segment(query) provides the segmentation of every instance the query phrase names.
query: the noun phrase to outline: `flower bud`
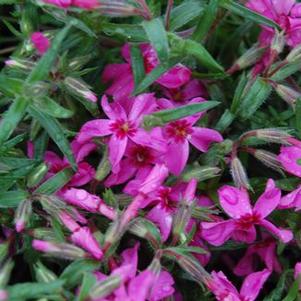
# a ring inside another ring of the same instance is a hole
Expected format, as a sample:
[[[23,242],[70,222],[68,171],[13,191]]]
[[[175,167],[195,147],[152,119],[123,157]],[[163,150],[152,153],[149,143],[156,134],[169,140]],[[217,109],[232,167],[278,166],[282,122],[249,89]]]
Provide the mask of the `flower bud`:
[[[40,240],[38,239],[42,239],[46,237],[47,237],[47,239],[51,241],[55,241],[57,238],[57,237],[55,233],[52,229],[48,228],[36,228],[32,230],[31,229],[30,233],[34,238]]]
[[[179,240],[182,242],[186,241],[185,229],[191,217],[192,213],[192,209],[194,205],[194,201],[183,199],[180,203],[179,207],[173,219],[173,226],[172,230],[173,238],[173,244],[176,244]]]
[[[17,58],[13,58],[5,61],[5,65],[9,67],[23,70],[28,71],[30,71],[35,67],[35,63],[31,61]]]
[[[41,205],[42,205],[44,210],[46,211],[51,215],[55,215],[62,210],[66,209],[67,205],[57,197],[53,195],[36,195],[35,198],[40,201]]]
[[[106,15],[112,17],[125,17],[129,16],[138,15],[139,14],[139,10],[135,7],[126,3],[125,1],[115,0],[103,0],[105,1],[101,1],[101,3],[99,7],[100,11],[103,15]]]
[[[7,284],[10,278],[11,272],[14,266],[14,265],[13,261],[9,260],[7,260],[0,269],[0,288],[4,288]]]
[[[285,44],[285,32],[283,31],[280,32],[276,30],[271,44],[271,52],[278,55],[279,54],[283,51]]]
[[[108,296],[116,289],[121,285],[122,281],[121,277],[116,275],[112,276],[109,276],[104,280],[95,284],[90,290],[89,296],[91,300],[98,300],[105,299],[106,296]]]
[[[230,168],[233,180],[235,184],[238,188],[243,188],[250,189],[250,186],[248,178],[245,170],[241,162],[238,157],[236,157],[231,160],[231,166]]]
[[[129,231],[133,234],[141,238],[145,239],[151,244],[154,249],[158,249],[160,247],[161,243],[161,235],[158,229],[153,223],[146,219],[142,218],[137,218],[130,223],[130,226]]]
[[[283,144],[285,145],[289,145],[288,140],[291,136],[289,133],[283,130],[275,128],[268,128],[266,129],[259,129],[254,131],[256,137],[259,139],[266,141],[266,142]]]
[[[31,215],[32,211],[32,202],[29,200],[23,200],[19,205],[15,213],[14,224],[15,222],[15,227],[17,232],[22,232],[25,228],[25,226]]]
[[[95,176],[94,176],[96,180],[101,181],[105,179],[107,177],[111,170],[111,166],[108,155],[108,147],[105,147],[105,149],[103,153],[103,156],[97,168]]]
[[[200,182],[209,179],[213,178],[219,175],[220,171],[220,168],[216,167],[208,166],[196,166],[198,167],[193,167],[183,172],[181,176],[183,181],[186,182],[187,182],[192,179],[196,179]]]
[[[54,281],[58,278],[57,277],[52,271],[45,267],[42,263],[38,261],[34,266],[35,275],[38,282],[47,283]]]
[[[42,163],[35,168],[33,170],[28,176],[27,181],[27,187],[32,188],[39,184],[46,174],[48,170],[48,166],[44,163]]]
[[[266,48],[265,47],[261,47],[256,44],[254,46],[249,49],[237,60],[235,62],[232,66],[228,71],[229,74],[231,74],[239,70],[245,69],[246,68],[256,63],[262,56]]]
[[[289,105],[294,106],[297,100],[297,99],[301,98],[301,93],[297,91],[290,87],[280,84],[275,84],[275,90],[280,97],[289,104]]]
[[[268,151],[264,150],[255,150],[253,154],[255,158],[256,158],[260,161],[265,165],[270,168],[275,170],[280,173],[284,173],[282,171],[282,166],[278,159],[276,155]]]
[[[70,77],[66,77],[64,81],[64,83],[69,90],[75,94],[76,94],[92,102],[97,102],[97,96],[90,90],[90,86],[89,86],[84,82],[80,79],[78,79]]]
[[[34,239],[32,243],[33,248],[41,252],[47,253],[47,255],[59,258],[74,260],[87,257],[87,254],[81,249],[73,245],[65,243],[56,243],[42,240],[38,240]]]
[[[80,225],[75,221],[71,215],[70,215],[65,211],[61,211],[58,215],[60,220],[66,227],[67,228],[72,232],[73,232],[77,231],[80,227]]]

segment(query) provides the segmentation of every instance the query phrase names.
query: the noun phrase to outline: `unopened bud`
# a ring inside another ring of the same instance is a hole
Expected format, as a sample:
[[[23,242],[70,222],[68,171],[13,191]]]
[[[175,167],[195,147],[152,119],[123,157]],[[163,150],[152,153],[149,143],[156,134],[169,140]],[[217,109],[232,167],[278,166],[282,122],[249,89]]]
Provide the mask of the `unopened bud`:
[[[230,75],[231,74],[239,70],[245,69],[246,68],[254,64],[261,58],[263,54],[266,49],[265,47],[260,47],[256,44],[245,52],[238,60],[236,60],[232,67],[227,71]]]
[[[194,204],[194,202],[185,199],[180,202],[180,205],[173,220],[173,226],[172,230],[173,238],[173,242],[174,244],[179,241],[179,240],[184,242],[186,240],[185,229],[191,217]]]
[[[32,244],[33,248],[37,250],[38,251],[43,252],[50,256],[66,259],[73,260],[87,257],[87,254],[81,249],[73,245],[65,243],[56,243],[47,241],[39,240],[33,240]]]
[[[37,198],[35,199],[39,200],[45,211],[52,215],[55,215],[62,210],[66,209],[67,205],[62,201],[60,199],[53,195],[39,195],[35,197]]]
[[[141,238],[143,238],[147,240],[155,249],[159,248],[161,244],[161,237],[160,233],[158,229],[153,223],[146,219],[142,218],[137,218],[130,223],[130,226],[129,231],[133,234]]]
[[[57,276],[50,270],[46,267],[40,262],[38,262],[34,265],[34,269],[36,277],[36,278],[38,282],[47,283],[54,281],[57,279]]]
[[[33,99],[34,103],[40,104],[40,100],[39,99],[47,95],[50,87],[49,83],[42,81],[41,81],[34,84],[29,85],[31,86],[26,86],[26,88],[25,95],[31,99]]]
[[[66,77],[64,81],[64,83],[69,90],[74,93],[92,102],[97,102],[97,96],[90,90],[90,86],[88,85],[80,79],[78,79],[70,77]]]
[[[76,71],[80,69],[86,64],[90,61],[92,56],[90,55],[86,55],[84,56],[76,57],[70,60],[68,64],[68,68],[72,70],[72,71]]]
[[[90,293],[89,296],[91,300],[96,300],[105,299],[105,297],[109,296],[112,292],[120,286],[122,282],[122,280],[120,276],[114,275],[115,276],[110,276],[108,277],[104,280],[96,284],[90,289]]]
[[[272,53],[279,55],[283,50],[285,45],[285,40],[286,40],[285,36],[285,32],[284,31],[278,32],[276,29],[274,36],[274,37],[271,44],[271,49]]]
[[[14,266],[14,265],[13,261],[9,260],[7,261],[6,261],[0,269],[0,288],[4,288],[7,284],[10,278],[11,272]]]
[[[100,11],[103,15],[106,15],[112,17],[125,17],[129,16],[138,15],[139,14],[139,10],[135,7],[124,2],[125,1],[113,0],[103,0],[105,1],[101,1],[101,3],[99,7]]]
[[[288,139],[292,136],[286,131],[280,129],[274,128],[268,128],[266,129],[259,129],[254,131],[256,137],[267,142],[280,144],[287,145],[289,144],[287,140]]]
[[[260,161],[265,165],[270,168],[277,171],[277,172],[282,173],[282,166],[278,159],[276,155],[268,151],[264,150],[255,150],[253,154],[255,158],[256,158]]]
[[[32,211],[32,202],[29,200],[23,200],[19,205],[15,213],[15,217],[14,221],[16,230],[18,232],[22,232],[25,228],[25,226],[31,215]]]
[[[33,170],[28,176],[27,181],[27,187],[32,188],[39,184],[46,174],[48,170],[48,166],[44,163],[42,163],[35,168]]]
[[[23,70],[30,71],[35,67],[35,63],[31,61],[22,59],[13,58],[5,61],[5,65],[12,68],[15,68]]]
[[[103,156],[97,168],[95,175],[95,179],[99,181],[101,181],[105,179],[107,177],[111,170],[111,166],[108,155],[108,147],[105,147],[105,149],[103,153]]]
[[[183,181],[186,182],[187,182],[193,178],[198,180],[199,182],[204,181],[208,179],[214,178],[214,177],[218,176],[221,170],[217,167],[207,166],[200,166],[196,167],[193,167],[183,172],[181,176]]]
[[[36,228],[34,229],[29,231],[29,234],[33,236],[34,238],[39,240],[40,239],[44,239],[46,236],[49,241],[54,241],[58,238],[57,237],[54,231],[50,228]]]
[[[235,184],[238,188],[243,188],[250,189],[250,186],[248,178],[245,170],[239,158],[236,157],[231,160],[231,166],[230,168],[232,177]]]
[[[276,84],[275,86],[275,90],[280,97],[289,104],[289,105],[294,106],[297,100],[297,99],[301,98],[301,93],[297,91],[290,87],[280,84]]]

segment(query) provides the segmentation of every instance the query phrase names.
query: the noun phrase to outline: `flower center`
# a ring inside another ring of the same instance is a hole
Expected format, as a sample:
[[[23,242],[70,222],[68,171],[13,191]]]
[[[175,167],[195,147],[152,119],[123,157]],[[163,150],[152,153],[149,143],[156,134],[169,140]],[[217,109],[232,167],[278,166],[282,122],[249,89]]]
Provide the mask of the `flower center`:
[[[175,201],[171,199],[170,195],[171,189],[172,188],[166,187],[165,188],[161,188],[159,192],[159,199],[161,203],[162,206],[166,209],[171,210],[175,208],[176,208],[177,205]]]
[[[248,229],[252,226],[258,223],[260,220],[261,219],[260,214],[254,212],[254,213],[249,214],[249,213],[241,217],[237,222],[240,228],[244,229],[242,230],[246,230]]]
[[[112,123],[110,127],[111,129],[119,139],[122,139],[126,137],[127,136],[131,136],[135,134],[136,130],[135,126],[134,125],[131,121],[126,121],[122,119],[118,119],[120,120],[117,120],[113,123]]]
[[[289,19],[287,15],[281,14],[283,15],[280,15],[277,21],[281,27],[281,28],[285,30],[286,32],[290,30],[291,27]]]
[[[167,126],[166,131],[166,132],[169,137],[174,139],[176,143],[183,142],[184,142],[188,135],[192,134],[193,132],[193,130],[190,123],[188,121],[184,120],[178,120],[174,122],[172,122]]]
[[[152,163],[154,163],[153,162],[155,158],[153,154],[152,153],[151,149],[145,146],[138,145],[132,148],[131,148],[129,156],[131,160],[132,164],[133,164],[138,167],[143,167]]]

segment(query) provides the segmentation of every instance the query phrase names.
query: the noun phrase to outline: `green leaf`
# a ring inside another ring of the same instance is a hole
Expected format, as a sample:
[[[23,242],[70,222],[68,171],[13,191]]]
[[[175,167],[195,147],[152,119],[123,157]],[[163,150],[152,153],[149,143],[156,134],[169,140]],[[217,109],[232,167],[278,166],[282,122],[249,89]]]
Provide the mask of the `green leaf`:
[[[228,109],[226,109],[215,127],[216,130],[220,132],[224,132],[231,124],[234,120],[235,119],[235,115],[231,113]]]
[[[1,92],[7,96],[13,97],[22,93],[23,86],[23,82],[21,79],[15,78],[11,78],[6,75],[2,74],[0,74],[0,92]]]
[[[234,114],[236,114],[239,108],[242,96],[245,88],[247,84],[248,80],[247,76],[243,73],[239,80],[237,87],[236,87],[230,111]]]
[[[6,141],[11,135],[25,114],[28,105],[28,101],[24,98],[20,96],[16,98],[9,108],[5,113],[0,123],[0,145]]]
[[[253,21],[259,24],[265,25],[269,27],[272,27],[280,31],[281,31],[281,29],[279,25],[270,19],[265,17],[264,16],[253,11],[235,1],[231,0],[222,0],[219,2],[222,7],[232,12],[245,18]]]
[[[97,261],[86,259],[80,259],[70,264],[63,272],[60,276],[60,280],[61,279],[66,281],[66,286],[69,287],[74,287],[78,285],[80,283],[83,276],[85,272],[92,272],[98,269],[99,268],[101,263]]]
[[[144,78],[135,89],[135,90],[133,93],[133,95],[141,94],[142,93],[151,85],[163,74],[166,72],[176,64],[174,63],[176,62],[172,61],[165,64],[161,64],[154,69],[149,73]]]
[[[240,112],[239,112],[242,118],[247,119],[251,117],[257,110],[266,100],[269,96],[272,90],[271,86],[268,82],[261,78],[257,78],[256,80],[249,89],[248,91],[245,91],[244,96],[241,103]]]
[[[220,104],[219,102],[215,101],[206,101],[206,102],[190,104],[190,105],[181,106],[174,109],[163,110],[149,115],[145,115],[143,123],[144,123],[144,127],[149,128],[160,125],[189,116],[211,109],[215,107]]]
[[[188,39],[185,40],[172,33],[168,33],[168,38],[171,45],[171,48],[174,53],[179,57],[187,56],[191,56],[193,57],[198,61],[205,67],[214,72],[215,71],[223,72],[224,68],[217,62],[205,48],[205,47],[198,43],[192,40]]]
[[[8,286],[7,289],[9,295],[9,299],[10,301],[34,299],[45,297],[49,294],[58,293],[62,291],[64,283],[64,281],[59,280],[47,283],[25,283]]]
[[[142,22],[142,25],[152,45],[155,49],[157,53],[159,59],[161,63],[164,63],[167,59],[168,61],[169,51],[169,47],[168,43],[167,36],[164,26],[160,18],[157,18],[150,21],[146,21]]]
[[[208,4],[200,18],[196,28],[192,36],[193,39],[197,41],[201,41],[205,38],[209,31],[216,17],[216,16],[218,9],[219,0],[210,0],[209,4]]]
[[[73,116],[73,112],[65,108],[60,105],[55,101],[49,97],[42,97],[44,98],[39,98],[35,100],[33,106],[38,110],[40,110],[45,113],[53,117],[58,118],[69,118]]]
[[[45,80],[48,76],[49,73],[53,67],[53,63],[54,64],[63,41],[67,35],[72,26],[75,24],[74,21],[72,21],[62,29],[51,42],[51,46],[38,62],[34,69],[31,72],[26,80],[27,84],[31,84],[37,81]]]
[[[287,64],[286,64],[272,75],[271,80],[277,81],[281,81],[285,79],[295,73],[301,70],[301,61],[299,62],[297,61],[296,63],[295,61]]]
[[[49,179],[41,185],[35,190],[35,193],[47,194],[48,195],[55,193],[57,191],[70,181],[74,173],[73,172],[71,168],[65,168]]]
[[[80,301],[85,301],[89,294],[91,289],[96,282],[96,279],[94,275],[90,273],[85,273],[83,279],[80,290],[77,300]]]
[[[28,198],[29,197],[29,193],[27,191],[17,190],[15,191],[1,192],[0,195],[0,208],[13,208],[18,206],[20,202]]]
[[[300,280],[301,276],[299,274],[297,278],[295,281],[294,281],[287,295],[282,301],[292,301],[296,300],[297,296],[298,297],[299,292]]]
[[[70,146],[68,142],[68,141],[64,135],[64,130],[58,121],[54,118],[53,117],[43,113],[32,106],[31,105],[28,109],[29,114],[38,121],[41,125],[46,130],[49,135],[57,145],[66,157],[70,163],[73,169],[76,169],[76,163]]]
[[[138,46],[140,45],[131,45],[131,64],[134,77],[135,88],[136,87],[137,87],[140,82],[141,82],[145,75],[144,62],[140,47]]]
[[[170,23],[169,27],[171,31],[174,31],[180,28],[200,15],[203,9],[198,1],[187,1],[174,8],[171,13],[170,19]]]

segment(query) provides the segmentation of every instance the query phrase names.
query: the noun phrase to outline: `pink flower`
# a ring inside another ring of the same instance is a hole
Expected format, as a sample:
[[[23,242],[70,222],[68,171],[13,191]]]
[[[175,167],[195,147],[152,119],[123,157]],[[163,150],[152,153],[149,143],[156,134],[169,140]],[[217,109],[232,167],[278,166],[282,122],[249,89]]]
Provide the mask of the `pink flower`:
[[[93,179],[95,172],[94,168],[89,164],[87,162],[83,162],[83,159],[92,151],[96,148],[95,144],[90,142],[81,144],[75,139],[71,144],[71,146],[76,162],[78,165],[78,170],[67,184],[69,187],[76,186],[82,186],[88,183]],[[47,164],[49,168],[46,178],[50,178],[65,168],[71,166],[66,158],[61,159],[57,154],[51,151],[46,151],[45,154],[44,159]]]
[[[45,252],[58,252],[59,250],[59,248],[53,243],[47,241],[39,240],[34,239],[32,243],[33,248],[38,251]]]
[[[113,96],[117,100],[130,97],[131,93],[133,92],[134,86],[134,82],[131,65],[131,60],[130,53],[129,44],[125,44],[122,50],[122,55],[126,62],[122,64],[113,64],[107,65],[102,76],[102,80],[105,82],[110,82],[111,86],[106,90],[106,93]],[[176,89],[187,83],[190,79],[191,75],[191,71],[180,63],[162,75],[157,81],[161,86],[171,89]],[[143,44],[139,47],[141,48],[144,61],[144,64],[146,73],[150,72],[159,65],[159,61],[156,53],[154,49],[148,44]]]
[[[211,274],[212,278],[207,280],[207,285],[209,289],[215,296],[218,301],[227,301],[225,300],[234,301],[253,301],[255,300],[264,284],[270,275],[271,272],[267,269],[265,269],[262,271],[253,273],[248,275],[245,279],[239,293],[233,285],[221,271],[217,273],[213,271]]]
[[[223,139],[219,132],[211,129],[198,127],[193,126],[199,118],[189,117],[172,122],[165,126],[164,131],[164,135],[168,143],[165,159],[166,164],[172,174],[178,175],[182,172],[188,160],[189,154],[189,142],[195,147],[202,152],[206,152],[212,142],[221,142]]]
[[[105,182],[105,185],[109,187],[113,185],[116,185],[124,183],[130,179],[135,176],[135,181],[143,181],[149,173],[153,166],[157,163],[163,163],[162,158],[166,150],[166,143],[162,137],[161,128],[154,128],[150,133],[150,138],[154,141],[156,141],[157,146],[161,141],[162,147],[161,151],[156,149],[151,146],[146,146],[133,143],[130,140],[125,151],[125,157],[120,163],[120,169],[117,173],[113,173],[109,176]],[[131,185],[131,182],[128,182],[128,185]]]
[[[72,205],[73,205],[90,212],[97,213],[97,212],[107,217],[113,221],[116,217],[116,213],[113,208],[110,207],[106,205],[102,199],[97,196],[90,193],[83,189],[69,188],[61,191],[59,194],[66,202]]]
[[[46,53],[50,46],[50,42],[48,38],[41,32],[34,32],[31,36],[31,41],[39,54],[42,55],[45,53]]]
[[[82,227],[78,229],[71,235],[71,239],[74,244],[82,248],[90,253],[94,258],[99,260],[103,257],[103,253],[98,243],[88,227]]]
[[[298,177],[301,177],[301,148],[300,148],[296,146],[290,146],[284,147],[284,145],[281,149],[279,156],[278,154],[278,159],[286,171]]]
[[[43,0],[43,2],[57,6],[61,8],[67,8],[72,5],[72,0]]]
[[[258,263],[258,256],[264,262],[267,268],[271,271],[275,271],[279,273],[281,272],[281,267],[279,262],[277,258],[276,251],[277,244],[275,240],[270,238],[268,238],[260,242],[253,245],[248,248],[246,253],[240,260],[234,269],[234,273],[239,276],[246,276],[254,272],[256,267]]]
[[[256,238],[256,233],[255,224],[263,227],[286,243],[290,241],[293,237],[292,231],[280,229],[264,218],[266,218],[278,206],[281,196],[281,191],[275,187],[274,181],[269,179],[265,191],[259,198],[253,208],[251,206],[248,194],[246,190],[233,187],[226,185],[219,189],[218,193],[221,205],[224,210],[232,219],[218,222],[202,222],[202,237],[212,245],[219,246],[232,237],[235,240],[248,243],[253,242]]]
[[[297,262],[294,269],[294,278],[296,279],[300,277],[301,271],[301,262]],[[301,284],[299,284],[299,290],[301,290]]]
[[[178,204],[181,200],[185,199],[186,201],[191,202],[195,199],[195,195],[197,184],[196,180],[192,179],[184,188],[183,190],[183,185],[180,190],[175,187],[174,189],[169,187],[160,187],[156,193],[152,202],[156,204],[148,213],[145,217],[153,222],[158,225],[161,232],[162,238],[165,242],[168,238],[172,229],[173,217],[177,209]]]
[[[120,170],[120,162],[125,153],[129,140],[139,145],[152,146],[153,144],[148,134],[142,129],[138,127],[142,121],[144,113],[145,114],[151,113],[155,108],[155,100],[153,94],[143,94],[135,98],[131,110],[128,115],[119,103],[109,104],[105,95],[102,99],[102,107],[105,113],[111,119],[100,119],[89,121],[82,127],[78,136],[78,141],[83,143],[88,141],[95,137],[111,136],[109,143],[109,159],[111,163],[113,172],[116,173]]]
[[[294,0],[249,0],[246,6],[250,9],[255,11],[261,14],[279,24],[279,25],[285,33],[286,37],[286,42],[289,46],[293,47],[301,43],[301,33],[300,29],[301,21],[301,5]],[[260,36],[260,40],[261,44],[269,46],[272,39],[274,35],[274,30],[269,27],[264,26]]]
[[[278,208],[281,209],[295,208],[296,212],[297,211],[301,209],[301,186],[298,187],[298,188],[284,196],[280,200]]]

